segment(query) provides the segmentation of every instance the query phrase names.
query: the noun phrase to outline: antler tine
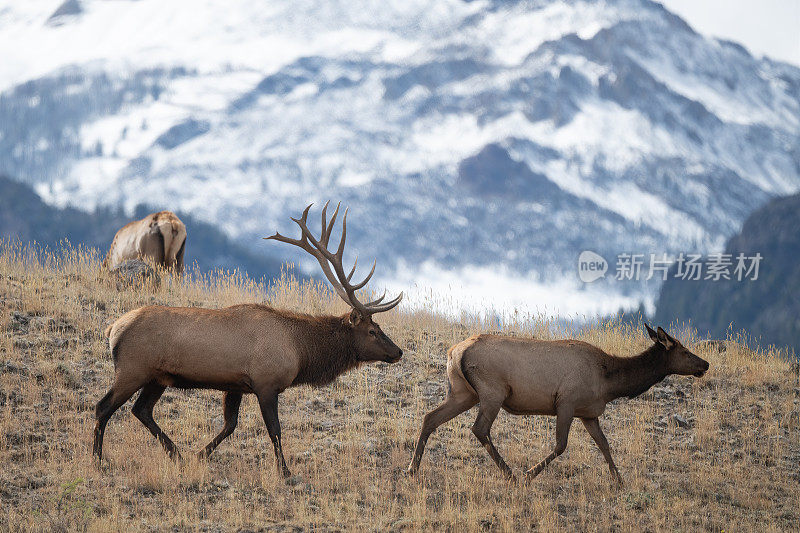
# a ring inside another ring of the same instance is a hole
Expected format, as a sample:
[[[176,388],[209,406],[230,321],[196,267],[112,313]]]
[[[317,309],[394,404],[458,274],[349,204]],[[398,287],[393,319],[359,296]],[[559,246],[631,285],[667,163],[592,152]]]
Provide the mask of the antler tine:
[[[301,230],[302,235],[301,240],[308,246],[303,248],[319,259],[328,259],[328,255],[327,251],[313,235],[307,226],[307,217],[309,209],[314,204],[310,204],[305,210],[300,219],[290,218],[297,223]]]
[[[300,245],[300,241],[286,237],[277,232],[274,235],[262,238],[265,240],[276,240],[281,242],[285,242],[291,244]]]
[[[340,266],[342,261],[345,242],[346,240],[346,225],[347,215],[350,208],[346,208],[345,211],[342,222],[342,227],[340,243],[334,256],[338,259]]]
[[[351,270],[346,279],[347,282],[349,283],[356,270],[358,258],[358,256],[356,256],[354,262],[354,264]]]
[[[385,298],[386,294],[386,290],[384,290],[384,291],[381,297],[380,297],[375,300],[365,303],[365,307],[368,307],[373,306],[378,304]]]
[[[301,228],[305,227],[308,215],[310,209],[313,205],[313,203],[307,206],[304,211],[300,219],[291,217],[289,218],[301,227]],[[299,240],[292,239],[292,244],[297,244],[307,250],[305,251],[310,251],[308,248],[308,244],[305,232],[302,232]]]
[[[307,218],[310,210],[314,203],[310,203],[304,210],[300,220],[293,218],[289,217],[298,224],[302,224],[304,227],[306,224]]]
[[[352,286],[353,291],[363,288],[368,282],[374,273],[376,266],[376,260],[373,264],[371,271],[369,273],[363,281],[357,284]]]
[[[330,201],[326,201],[325,205],[323,207],[321,215],[321,224],[322,226],[320,242],[325,244],[325,231],[327,227],[326,216],[326,212]]]
[[[335,210],[327,227],[323,229],[325,236],[325,240],[324,244],[326,248],[330,237],[332,233],[333,228],[338,215],[341,203],[338,202]]]
[[[396,298],[388,302],[378,305],[368,306],[367,308],[370,314],[388,311],[396,306],[402,301],[404,294],[402,291]]]
[[[278,231],[274,235],[262,238],[265,240],[275,240],[302,247],[308,251],[306,247],[307,243],[305,241],[305,234],[302,235],[301,239],[294,239],[281,235]],[[300,220],[305,220],[309,211],[313,204],[313,203],[307,206]],[[299,224],[301,223],[296,219],[289,217],[294,221]]]

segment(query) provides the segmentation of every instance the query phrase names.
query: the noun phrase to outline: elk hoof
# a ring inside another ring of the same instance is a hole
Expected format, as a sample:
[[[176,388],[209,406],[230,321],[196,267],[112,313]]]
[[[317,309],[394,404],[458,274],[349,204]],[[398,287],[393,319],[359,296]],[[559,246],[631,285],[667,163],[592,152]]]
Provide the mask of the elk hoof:
[[[293,475],[295,476],[290,476],[285,479],[286,484],[290,486],[296,486],[302,483],[303,481],[302,477],[298,475]]]
[[[537,465],[530,469],[525,472],[525,475],[526,481],[530,481],[540,474],[543,469],[544,468],[541,468]]]
[[[108,460],[103,461],[95,456],[93,463],[96,469],[101,473],[109,473],[113,471],[113,467],[110,461]]]

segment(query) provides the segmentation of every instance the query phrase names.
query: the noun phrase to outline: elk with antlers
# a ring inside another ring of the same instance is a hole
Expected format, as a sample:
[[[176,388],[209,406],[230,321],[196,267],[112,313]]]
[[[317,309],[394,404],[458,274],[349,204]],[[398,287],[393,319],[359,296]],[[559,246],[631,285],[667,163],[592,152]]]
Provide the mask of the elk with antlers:
[[[166,387],[214,389],[224,391],[224,428],[199,454],[206,457],[235,430],[242,394],[255,393],[273,445],[278,469],[287,478],[290,474],[282,451],[277,396],[287,388],[303,384],[322,387],[344,372],[366,362],[379,361],[394,363],[400,360],[402,351],[371,318],[374,314],[387,311],[399,304],[404,294],[384,303],[384,296],[364,304],[356,298],[356,291],[364,287],[374,273],[375,263],[364,281],[351,283],[356,266],[346,275],[342,265],[346,234],[346,210],[342,220],[341,237],[336,252],[328,251],[328,244],[339,210],[338,205],[329,222],[326,218],[327,203],[322,211],[322,232],[318,240],[307,227],[308,205],[300,219],[292,219],[301,229],[300,239],[287,238],[278,233],[268,238],[298,246],[315,257],[338,295],[353,308],[344,316],[311,316],[254,304],[237,305],[219,310],[149,306],[126,313],[106,330],[115,366],[114,380],[111,389],[97,404],[93,451],[100,460],[105,427],[111,415],[137,391],[142,390],[131,411],[161,443],[170,456],[179,457],[176,446],[153,419],[153,409]]]

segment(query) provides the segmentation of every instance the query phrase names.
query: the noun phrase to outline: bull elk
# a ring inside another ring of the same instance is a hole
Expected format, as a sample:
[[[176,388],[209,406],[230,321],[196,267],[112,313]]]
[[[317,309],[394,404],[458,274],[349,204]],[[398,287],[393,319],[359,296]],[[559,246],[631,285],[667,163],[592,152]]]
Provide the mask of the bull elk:
[[[185,308],[149,306],[126,313],[106,330],[115,367],[112,387],[97,405],[93,452],[101,460],[104,430],[111,415],[137,391],[142,390],[132,409],[133,413],[161,443],[171,457],[179,457],[177,447],[153,420],[153,409],[166,387],[214,389],[224,391],[224,428],[199,454],[206,457],[235,430],[242,394],[255,394],[273,446],[278,470],[287,478],[290,474],[282,451],[280,425],[278,417],[278,395],[285,389],[303,384],[322,386],[332,382],[341,374],[366,362],[382,361],[394,364],[401,359],[402,351],[372,319],[374,314],[387,311],[399,304],[404,294],[384,303],[385,296],[362,304],[355,293],[367,284],[375,270],[375,264],[362,282],[350,283],[357,265],[346,275],[342,265],[345,244],[347,210],[342,219],[341,236],[337,251],[329,251],[328,244],[339,210],[339,206],[327,222],[327,203],[322,211],[322,232],[318,240],[307,227],[308,205],[300,219],[292,219],[301,229],[301,239],[286,238],[278,233],[267,238],[298,246],[315,257],[335,291],[353,310],[342,316],[313,316],[275,309],[266,305],[246,304],[219,309]]]
[[[153,213],[140,220],[130,222],[120,229],[115,235],[110,248],[103,263],[106,268],[112,269],[128,259],[148,259],[161,266],[182,273],[184,268],[184,253],[187,234],[185,225],[175,214],[169,211],[162,211],[157,213]]]
[[[702,376],[709,369],[709,363],[689,351],[660,327],[655,331],[645,324],[648,333],[654,344],[635,357],[615,357],[590,344],[575,340],[548,341],[488,335],[473,336],[455,345],[448,350],[447,373],[450,387],[445,402],[425,416],[421,432],[408,472],[417,473],[427,440],[437,427],[480,402],[479,410],[472,431],[505,476],[513,480],[514,475],[495,447],[490,436],[490,428],[501,408],[514,415],[543,415],[556,416],[556,443],[553,452],[525,473],[532,479],[565,450],[573,417],[579,417],[604,456],[614,479],[621,484],[622,478],[612,458],[609,446],[598,419],[610,401],[622,397],[635,398],[670,374]]]

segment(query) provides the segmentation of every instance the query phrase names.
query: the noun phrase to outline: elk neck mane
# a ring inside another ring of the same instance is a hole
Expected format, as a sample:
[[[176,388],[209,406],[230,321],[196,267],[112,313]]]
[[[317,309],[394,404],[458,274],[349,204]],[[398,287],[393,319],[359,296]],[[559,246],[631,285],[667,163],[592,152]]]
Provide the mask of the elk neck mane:
[[[656,343],[637,355],[630,357],[621,357],[605,354],[607,355],[602,364],[611,399],[622,397],[633,398],[643,393],[657,383],[663,380],[668,374],[666,366],[666,348]]]
[[[293,325],[294,332],[297,337],[297,348],[300,359],[299,372],[291,385],[308,384],[317,387],[326,385],[332,382],[341,374],[359,365],[358,356],[350,329],[346,325],[342,316],[325,315],[319,316],[274,309],[269,309],[285,321]]]

